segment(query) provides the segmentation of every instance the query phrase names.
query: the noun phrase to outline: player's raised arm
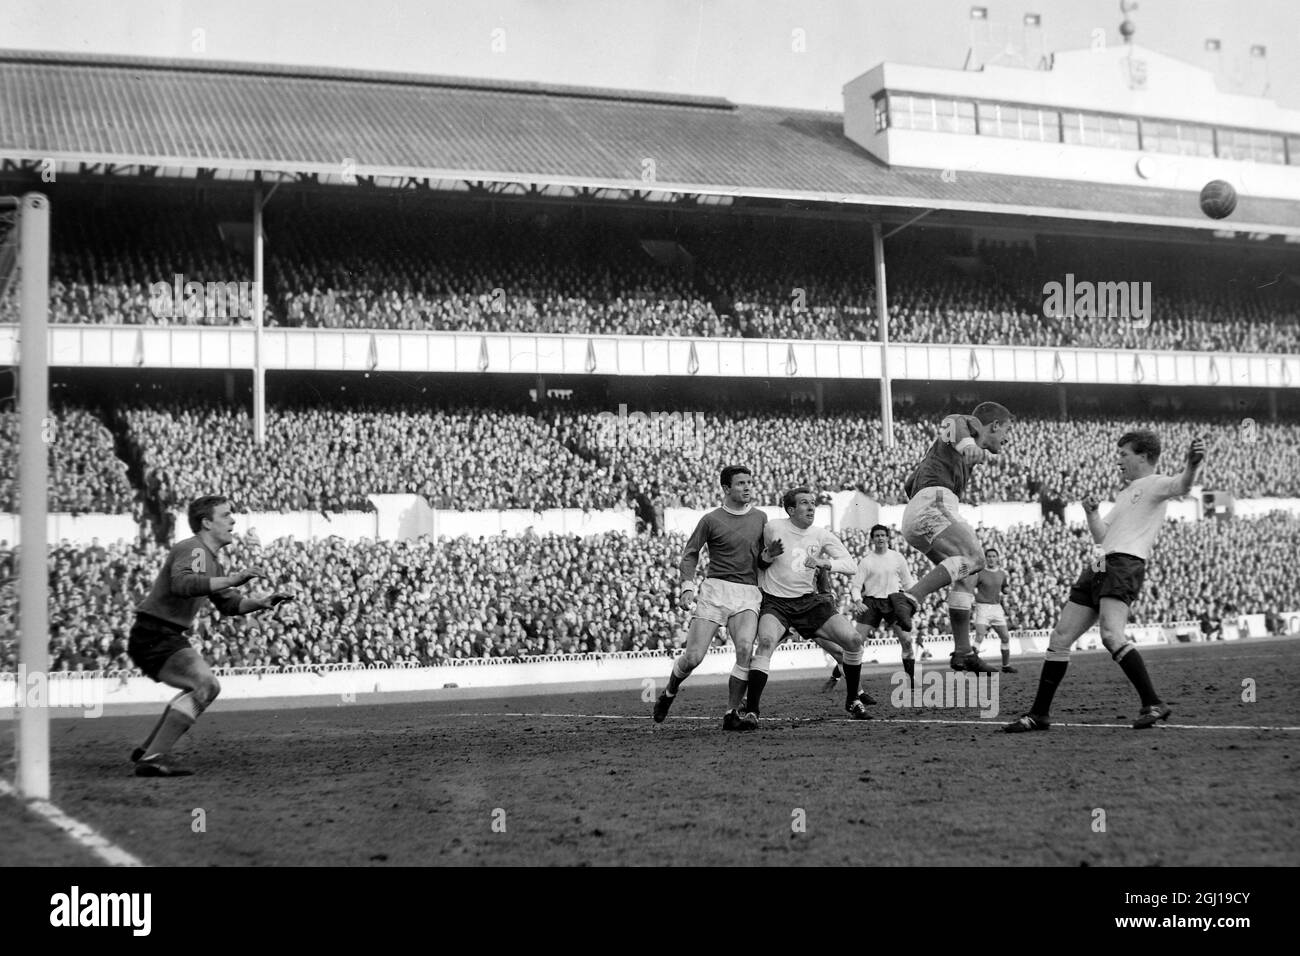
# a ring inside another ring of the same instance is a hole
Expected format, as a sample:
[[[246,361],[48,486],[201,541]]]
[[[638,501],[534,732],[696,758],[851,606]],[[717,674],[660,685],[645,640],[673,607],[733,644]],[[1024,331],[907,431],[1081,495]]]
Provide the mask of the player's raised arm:
[[[968,462],[977,463],[985,460],[986,454],[979,444],[982,432],[978,421],[970,416],[953,414],[948,416],[941,422],[939,432],[940,438],[955,448]]]
[[[1171,484],[1170,491],[1170,497],[1178,498],[1189,494],[1196,478],[1197,473],[1204,461],[1207,448],[1203,438],[1195,438],[1189,447],[1187,454],[1185,468],[1176,480],[1176,484]]]

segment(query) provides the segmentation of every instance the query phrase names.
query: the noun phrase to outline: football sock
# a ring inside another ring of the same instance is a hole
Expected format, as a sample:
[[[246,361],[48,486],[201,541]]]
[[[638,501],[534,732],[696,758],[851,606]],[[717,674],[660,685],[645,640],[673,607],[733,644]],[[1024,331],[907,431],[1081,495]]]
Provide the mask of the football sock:
[[[689,674],[689,671],[683,672],[679,669],[680,665],[680,658],[674,664],[664,694],[669,697],[675,696],[681,684]]]
[[[768,676],[765,667],[767,662],[756,659],[751,662],[747,701],[745,707],[748,712],[758,714],[761,696],[767,682]],[[761,670],[759,664],[763,665]]]
[[[151,745],[166,719],[167,714],[170,707],[170,702],[168,706],[162,713],[141,746],[141,749],[147,754]]]
[[[915,660],[910,658],[903,661],[903,667],[913,686],[915,682]]]
[[[1062,681],[1069,663],[1069,661],[1045,660],[1042,668],[1038,690],[1031,712],[1036,715],[1045,717],[1049,715],[1055,692]]]
[[[1124,645],[1130,649],[1127,653],[1123,653],[1118,662],[1122,670],[1138,692],[1143,706],[1151,706],[1161,703],[1159,696],[1155,691],[1141,655],[1133,645]]]
[[[748,684],[748,680],[742,680],[733,675],[729,679],[728,685],[729,709],[735,710],[742,705],[745,699],[746,691]]]
[[[966,609],[950,608],[949,611],[953,634],[955,651],[959,658],[972,652],[970,634],[971,611]]]
[[[180,737],[191,728],[204,709],[193,696],[191,692],[184,692],[172,700],[168,705],[150,744],[146,748],[146,756],[168,753]]]
[[[1004,644],[1001,649],[1002,665],[1005,667],[1010,664],[1010,656],[1009,645]]]
[[[859,691],[861,664],[853,664],[845,663],[843,667],[845,679],[846,697],[846,706],[851,705],[857,698]]]

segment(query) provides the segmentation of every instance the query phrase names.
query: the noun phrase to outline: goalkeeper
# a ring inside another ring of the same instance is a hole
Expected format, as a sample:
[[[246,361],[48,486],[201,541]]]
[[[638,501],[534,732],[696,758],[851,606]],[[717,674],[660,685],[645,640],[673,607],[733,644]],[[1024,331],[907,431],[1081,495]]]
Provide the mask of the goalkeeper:
[[[193,773],[170,756],[172,747],[220,693],[220,685],[203,658],[191,646],[185,632],[192,626],[204,598],[211,601],[223,615],[241,615],[272,608],[292,597],[286,593],[274,593],[259,599],[242,596],[234,589],[267,574],[260,568],[243,568],[227,574],[217,557],[221,550],[234,542],[232,506],[226,497],[213,495],[197,498],[188,506],[188,523],[195,534],[173,546],[147,597],[136,609],[136,619],[128,638],[128,653],[135,664],[152,680],[178,688],[181,692],[171,700],[142,746],[131,754],[137,776],[184,776]]]

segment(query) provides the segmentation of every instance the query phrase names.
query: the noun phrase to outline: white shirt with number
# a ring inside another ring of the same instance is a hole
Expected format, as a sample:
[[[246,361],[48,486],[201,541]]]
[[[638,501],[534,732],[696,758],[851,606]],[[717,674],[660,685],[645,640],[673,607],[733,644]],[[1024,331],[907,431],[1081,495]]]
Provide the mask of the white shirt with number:
[[[807,556],[832,560],[831,571],[848,574],[855,572],[855,564],[847,549],[834,533],[825,528],[814,525],[804,529],[797,528],[790,518],[769,521],[764,528],[764,546],[779,538],[784,545],[784,551],[769,568],[760,571],[760,587],[764,592],[778,597],[793,598],[816,592],[816,569],[804,566]]]
[[[1128,554],[1147,560],[1165,519],[1168,500],[1183,496],[1180,478],[1163,475],[1152,474],[1132,482],[1117,494],[1115,503],[1103,521],[1107,529],[1100,545],[1105,554],[1118,553]]]

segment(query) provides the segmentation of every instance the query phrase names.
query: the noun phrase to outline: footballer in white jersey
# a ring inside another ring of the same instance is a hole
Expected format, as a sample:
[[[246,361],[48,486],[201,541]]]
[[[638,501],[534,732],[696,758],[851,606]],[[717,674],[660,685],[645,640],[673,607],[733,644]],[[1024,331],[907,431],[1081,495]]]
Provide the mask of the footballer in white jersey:
[[[791,628],[807,640],[822,638],[842,649],[846,689],[846,709],[854,720],[870,719],[858,695],[863,641],[847,618],[837,612],[832,595],[818,590],[817,579],[819,569],[850,576],[856,569],[855,562],[839,538],[827,529],[813,525],[818,501],[809,488],[795,488],[784,493],[781,503],[789,517],[768,522],[763,531],[763,548],[758,558],[759,585],[762,592],[757,639],[750,665],[746,711],[757,715],[773,652]]]
[[[910,680],[914,680],[913,606],[902,593],[915,584],[915,578],[905,557],[890,547],[891,528],[878,523],[870,529],[870,550],[860,562],[849,586],[849,611],[853,614],[857,629],[866,641],[881,626],[890,627],[901,646],[904,669]],[[833,677],[828,686],[833,686]]]
[[[1124,483],[1105,519],[1100,516],[1099,501],[1091,495],[1082,502],[1092,537],[1099,547],[1071,591],[1049,640],[1035,701],[1030,711],[1002,729],[1013,734],[1050,728],[1050,706],[1067,669],[1071,645],[1099,620],[1102,642],[1138,692],[1142,708],[1132,727],[1144,730],[1169,717],[1171,710],[1156,693],[1140,653],[1125,632],[1130,606],[1139,596],[1150,551],[1163,522],[1168,501],[1188,494],[1206,454],[1206,442],[1198,438],[1190,444],[1182,473],[1175,477],[1154,473],[1161,450],[1160,438],[1152,431],[1141,429],[1125,433],[1118,441],[1118,469]]]

